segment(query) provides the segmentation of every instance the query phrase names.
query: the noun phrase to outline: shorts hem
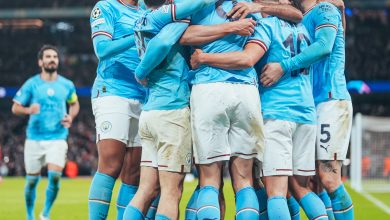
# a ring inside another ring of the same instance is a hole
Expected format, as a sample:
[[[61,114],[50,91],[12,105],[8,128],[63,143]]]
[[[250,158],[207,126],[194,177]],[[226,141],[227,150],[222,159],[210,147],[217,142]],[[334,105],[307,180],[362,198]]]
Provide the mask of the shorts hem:
[[[314,170],[309,170],[311,171],[307,170],[294,170],[293,173],[293,175],[304,176],[312,176],[316,175],[316,171]]]
[[[258,153],[248,154],[238,153],[234,153],[229,157],[238,157],[244,159],[253,159],[258,157]]]
[[[214,163],[216,162],[229,161],[231,156],[230,155],[228,156],[223,156],[211,159],[199,160],[197,160],[196,164],[203,165]]]
[[[263,170],[262,175],[263,176],[265,177],[270,176],[293,176],[293,172],[292,170],[290,171],[267,171]]]

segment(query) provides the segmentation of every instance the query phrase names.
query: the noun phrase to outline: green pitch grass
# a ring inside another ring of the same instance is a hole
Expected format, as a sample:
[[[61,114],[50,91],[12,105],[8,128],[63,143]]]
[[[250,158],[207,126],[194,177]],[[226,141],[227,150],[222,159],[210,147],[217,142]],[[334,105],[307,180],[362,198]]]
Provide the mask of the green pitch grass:
[[[63,179],[61,183],[61,189],[59,195],[52,211],[51,219],[56,220],[83,220],[88,219],[87,208],[87,202],[89,186],[91,179],[87,178],[80,178],[78,179]],[[24,178],[5,178],[0,184],[0,220],[14,220],[25,219],[25,213],[23,192],[24,182]],[[349,189],[354,202],[356,220],[361,220],[374,219],[381,220],[390,219],[390,216],[355,192]],[[230,220],[234,220],[234,197],[230,182],[226,180],[224,192],[225,191],[227,210],[225,219]],[[43,206],[45,194],[45,189],[47,185],[47,179],[43,178],[39,183],[38,187],[35,213],[37,217]],[[184,214],[185,206],[191,195],[193,190],[196,186],[197,182],[185,183],[182,202],[180,206],[181,214],[181,219],[184,219]],[[114,201],[111,206],[108,219],[112,220],[116,219],[116,210],[115,203],[119,184],[117,184],[114,192],[112,201]],[[382,193],[379,199],[390,204],[390,193]],[[306,219],[302,211],[302,219]]]

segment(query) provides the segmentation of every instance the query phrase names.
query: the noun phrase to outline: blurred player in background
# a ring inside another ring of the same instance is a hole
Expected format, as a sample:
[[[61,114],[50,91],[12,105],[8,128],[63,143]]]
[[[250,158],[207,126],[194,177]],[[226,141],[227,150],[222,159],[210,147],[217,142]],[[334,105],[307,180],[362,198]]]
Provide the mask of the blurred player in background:
[[[126,206],[135,194],[139,184],[139,167],[141,155],[141,145],[138,135],[138,122],[141,111],[141,106],[145,98],[145,90],[137,82],[134,75],[134,71],[138,64],[139,60],[135,44],[133,28],[136,20],[140,17],[141,11],[136,0],[108,0],[98,2],[92,10],[90,20],[94,50],[99,60],[96,78],[92,90],[92,106],[96,124],[96,132],[98,152],[98,169],[94,176],[90,187],[89,200],[89,218],[94,220],[99,219],[106,219],[111,199],[112,192],[116,179],[120,176],[122,181],[118,195],[117,204],[117,219],[121,220]]]
[[[334,214],[334,219],[353,219],[353,206],[352,201],[341,180],[341,172],[342,162],[346,157],[352,125],[352,107],[351,98],[348,92],[344,73],[345,63],[345,44],[343,24],[343,14],[332,4],[325,2],[318,3],[314,0],[295,0],[295,4],[305,12],[303,22],[314,42],[300,54],[294,57],[285,60],[280,63],[268,64],[265,72],[271,76],[270,81],[275,82],[284,73],[313,65],[313,93],[317,110],[317,147],[316,154],[318,175],[321,185],[327,190],[318,194],[328,209],[328,216],[332,219]]]
[[[188,26],[189,22],[188,16],[202,8],[214,3],[214,0],[180,1],[176,4],[163,5],[166,0],[146,0],[145,3],[149,10],[138,20],[135,27],[136,35],[136,43],[142,60],[136,70],[137,80],[148,88],[148,98],[141,114],[139,132],[142,143],[141,178],[140,187],[135,196],[126,209],[124,219],[132,220],[143,219],[146,211],[160,188],[161,194],[156,216],[156,220],[167,219],[179,219],[179,204],[182,194],[185,173],[190,172],[192,156],[189,101],[188,68],[186,61],[186,53],[178,41]]]
[[[46,197],[43,210],[40,214],[40,219],[45,220],[49,219],[51,209],[56,198],[60,187],[60,179],[62,175],[62,171],[65,165],[68,146],[66,141],[68,134],[68,129],[72,124],[73,119],[77,116],[80,107],[78,101],[74,84],[70,81],[58,74],[59,58],[59,53],[56,47],[49,45],[44,45],[38,53],[38,62],[41,72],[26,81],[13,99],[14,103],[12,107],[12,112],[17,115],[29,115],[24,153],[24,157],[26,173],[25,198],[28,220],[34,220],[34,208],[36,196],[36,188],[40,178],[41,167],[47,164],[48,168],[48,185],[46,191]],[[67,103],[69,106],[69,113],[67,113]]]

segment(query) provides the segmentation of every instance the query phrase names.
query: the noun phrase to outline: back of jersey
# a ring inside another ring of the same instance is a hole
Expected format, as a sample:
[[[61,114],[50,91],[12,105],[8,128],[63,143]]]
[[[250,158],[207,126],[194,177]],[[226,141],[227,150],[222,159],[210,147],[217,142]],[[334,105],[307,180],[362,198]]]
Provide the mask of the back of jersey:
[[[270,87],[264,87],[260,85],[260,90],[264,119],[275,119],[293,121],[293,122],[314,124],[316,120],[314,104],[312,93],[312,78],[309,70],[304,69],[285,73],[278,82]],[[276,17],[269,17],[261,20],[255,30],[255,34],[248,41],[248,43],[256,43],[266,50],[266,52],[262,59],[257,63],[255,67],[258,73],[260,74],[265,64],[273,62],[280,62],[285,59],[295,56],[310,45],[310,37],[305,27],[301,24],[295,24],[287,22]]]
[[[200,68],[190,72],[192,84],[196,84],[218,82],[227,82],[238,83],[257,84],[257,77],[254,69],[250,68],[242,70],[226,70],[208,66],[203,64]],[[191,24],[198,25],[215,25],[230,22],[226,15],[238,2],[252,2],[248,0],[220,0],[214,5],[207,7],[200,11],[192,15]],[[242,51],[246,41],[247,41],[247,37],[238,36],[238,35],[231,34],[210,43],[199,46],[206,53],[220,53],[238,51]]]
[[[312,38],[314,39],[316,31],[322,28],[334,28],[337,32],[336,37],[331,54],[313,65],[314,76],[313,85],[314,89],[313,93],[316,104],[333,99],[350,100],[351,98],[347,89],[345,75],[345,47],[344,30],[342,24],[342,19],[341,14],[335,6],[327,2],[323,2],[318,4],[310,10],[305,13],[302,23],[306,26]]]
[[[189,69],[186,60],[188,54],[183,47],[177,41],[164,60],[147,76],[148,82],[149,93],[146,104],[143,106],[143,110],[165,110],[182,108],[189,105],[189,96],[188,73]],[[136,42],[140,58],[143,59],[147,47],[150,40],[158,35],[162,30],[167,33],[166,37],[175,37],[179,38],[188,26],[189,20],[178,21],[167,25],[159,19],[159,15],[158,11],[154,11],[148,10],[137,22],[134,29],[136,38]],[[167,5],[158,9],[161,13],[168,12],[167,7],[172,7]]]

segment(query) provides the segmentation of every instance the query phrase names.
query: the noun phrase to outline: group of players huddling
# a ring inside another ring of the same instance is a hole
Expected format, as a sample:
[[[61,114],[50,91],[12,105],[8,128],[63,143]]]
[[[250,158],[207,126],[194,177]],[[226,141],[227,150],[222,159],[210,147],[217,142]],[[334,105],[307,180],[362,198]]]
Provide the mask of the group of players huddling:
[[[343,2],[339,0],[299,0],[276,2],[241,0],[144,0],[105,0],[98,2],[92,11],[90,19],[94,49],[99,61],[96,78],[92,90],[92,106],[96,124],[96,139],[99,155],[98,170],[92,180],[89,195],[89,220],[106,219],[115,182],[119,175],[122,181],[117,200],[118,219],[136,220],[141,219],[178,219],[184,178],[194,163],[199,173],[199,183],[187,205],[185,220],[224,219],[225,211],[222,170],[227,160],[235,194],[236,219],[300,219],[299,210],[301,206],[309,219],[353,219],[352,201],[341,180],[341,167],[347,153],[352,120],[352,107],[344,76],[345,52]]]

